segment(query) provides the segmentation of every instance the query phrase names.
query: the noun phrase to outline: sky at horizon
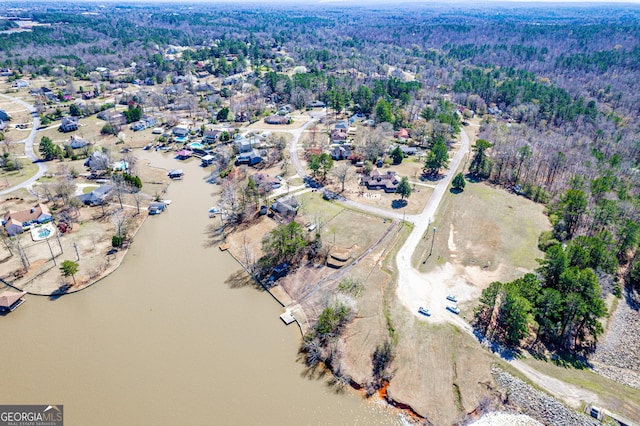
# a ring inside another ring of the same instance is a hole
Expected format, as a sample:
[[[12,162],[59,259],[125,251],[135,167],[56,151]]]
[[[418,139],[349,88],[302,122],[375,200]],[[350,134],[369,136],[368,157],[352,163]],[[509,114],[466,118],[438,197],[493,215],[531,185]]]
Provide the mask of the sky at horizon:
[[[640,5],[640,0],[486,0],[479,2],[476,0],[278,0],[276,4],[322,5],[341,4],[364,5],[373,5],[378,6],[382,5],[391,6],[395,4],[408,4],[465,6],[464,5],[484,7],[492,5],[509,4],[531,5],[542,4],[570,4],[574,5],[585,4],[592,5],[597,4],[604,5]],[[274,5],[273,0],[62,0],[62,2],[73,3],[174,3],[190,4],[205,3],[213,4],[217,3],[232,4],[265,4]],[[5,0],[0,3],[22,3],[26,0]],[[49,2],[43,0],[39,1],[35,0],[32,4],[37,5]]]

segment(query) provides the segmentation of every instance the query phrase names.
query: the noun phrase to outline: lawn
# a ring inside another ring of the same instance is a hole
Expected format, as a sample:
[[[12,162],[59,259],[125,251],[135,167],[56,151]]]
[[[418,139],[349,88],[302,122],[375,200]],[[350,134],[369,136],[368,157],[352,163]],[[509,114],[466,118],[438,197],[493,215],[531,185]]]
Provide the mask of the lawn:
[[[11,187],[25,181],[34,176],[38,169],[37,165],[30,162],[26,162],[23,160],[21,160],[22,167],[20,170],[7,172],[0,172],[0,190]]]

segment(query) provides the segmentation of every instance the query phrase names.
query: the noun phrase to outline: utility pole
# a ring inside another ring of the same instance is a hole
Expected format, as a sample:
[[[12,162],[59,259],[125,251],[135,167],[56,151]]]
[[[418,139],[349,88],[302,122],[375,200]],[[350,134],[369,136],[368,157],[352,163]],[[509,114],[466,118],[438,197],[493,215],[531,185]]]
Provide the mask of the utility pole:
[[[55,266],[56,265],[57,265],[54,254],[52,250],[49,240],[48,236],[45,240],[46,241],[51,254],[51,258]]]
[[[77,261],[81,260],[80,259],[79,253],[78,250],[76,241],[74,241],[73,244],[77,257]]]
[[[61,255],[63,252],[63,250],[60,239],[60,233],[58,232],[57,231],[56,236],[59,246],[59,247],[61,251]]]
[[[17,238],[18,250],[19,254],[24,267],[26,272],[28,272],[30,264],[26,255],[20,243],[20,241],[19,237]]]

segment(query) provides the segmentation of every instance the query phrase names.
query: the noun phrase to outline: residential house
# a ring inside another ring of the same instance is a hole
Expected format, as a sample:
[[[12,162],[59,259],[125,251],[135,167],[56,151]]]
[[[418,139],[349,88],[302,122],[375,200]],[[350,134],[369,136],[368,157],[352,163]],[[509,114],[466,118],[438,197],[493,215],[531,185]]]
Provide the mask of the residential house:
[[[418,154],[417,153],[417,148],[415,147],[404,145],[399,145],[399,146],[403,153],[405,157]]]
[[[272,124],[283,125],[290,124],[292,119],[288,116],[283,116],[273,115],[268,117],[264,118],[266,124]]]
[[[85,100],[91,100],[91,99],[95,98],[96,95],[95,92],[91,91],[89,92],[83,92],[82,95],[82,99]]]
[[[89,168],[93,172],[105,171],[109,169],[109,165],[110,163],[108,155],[100,151],[94,151],[86,161],[85,160],[84,166]]]
[[[343,121],[337,122],[334,127],[335,129],[348,131],[349,125],[348,121],[344,120]]]
[[[114,190],[114,186],[110,185],[103,185],[88,193],[77,196],[77,199],[86,205],[95,206],[103,204],[108,197]]]
[[[326,104],[324,102],[316,100],[309,103],[309,106],[313,108],[322,108],[326,107]]]
[[[176,137],[184,137],[188,136],[189,132],[188,128],[187,128],[183,126],[177,126],[172,129],[172,134]]]
[[[240,153],[246,153],[250,152],[253,148],[250,140],[243,137],[236,139],[233,143],[239,154]]]
[[[396,191],[399,181],[398,177],[395,171],[387,170],[386,172],[382,173],[375,169],[369,175],[362,178],[362,184],[366,185],[369,190],[379,190],[381,189],[388,193],[392,193]]]
[[[333,160],[344,160],[350,157],[352,154],[351,148],[347,145],[340,145],[342,146],[337,146],[330,150],[330,155]]]
[[[265,174],[260,173],[256,173],[252,175],[251,174],[250,179],[254,182],[261,193],[268,193],[275,189],[280,188],[281,184],[280,180]]]
[[[297,213],[299,207],[299,203],[297,199],[293,196],[284,197],[277,200],[272,204],[271,209],[278,214],[283,217],[288,218],[293,218]]]
[[[203,133],[202,142],[202,143],[207,144],[212,144],[216,142],[222,132],[219,130],[207,130]]]
[[[72,135],[70,138],[69,142],[69,146],[73,149],[81,149],[91,144],[86,140]]]
[[[342,129],[332,129],[330,132],[330,139],[332,144],[342,144],[346,142],[347,138],[347,131]]]
[[[250,165],[254,165],[259,163],[263,160],[260,154],[256,149],[252,149],[251,151],[242,153],[236,156],[236,162],[235,160],[236,165],[245,164]]]
[[[404,128],[402,128],[400,129],[394,133],[394,137],[401,140],[406,140],[410,137],[408,129]]]
[[[134,131],[134,132],[139,131],[145,130],[147,127],[146,123],[143,121],[139,121],[134,123],[130,126],[130,129]]]
[[[61,123],[59,127],[59,131],[66,132],[64,133],[74,131],[78,129],[78,119],[79,118],[70,116],[68,117],[63,117],[61,121]]]
[[[112,110],[106,110],[97,114],[97,118],[101,119],[108,122],[113,125],[124,125],[127,121],[126,117],[123,113]]]
[[[8,211],[3,218],[4,226],[5,230],[9,236],[13,236],[23,232],[25,228],[35,223],[44,223],[52,220],[52,216],[47,206],[41,203],[38,203],[31,209],[14,212]]]
[[[17,88],[24,88],[29,86],[29,83],[26,81],[22,79],[17,79],[19,80],[15,80],[12,84],[12,87]]]

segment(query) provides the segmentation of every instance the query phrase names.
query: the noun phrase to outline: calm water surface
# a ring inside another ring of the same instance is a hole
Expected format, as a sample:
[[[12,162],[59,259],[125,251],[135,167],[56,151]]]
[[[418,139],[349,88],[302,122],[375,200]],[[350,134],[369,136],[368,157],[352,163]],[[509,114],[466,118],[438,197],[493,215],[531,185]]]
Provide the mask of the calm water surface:
[[[224,280],[239,268],[228,254],[222,253],[215,247],[205,248],[205,230],[210,221],[207,212],[213,201],[210,195],[215,188],[201,181],[205,174],[195,161],[182,165],[160,153],[141,153],[163,168],[184,168],[186,179],[172,184],[166,197],[174,201],[166,213],[147,219],[121,267],[113,274],[89,289],[53,302],[41,297],[27,296],[27,302],[10,315],[0,318],[0,354],[2,365],[0,403],[41,404],[64,404],[66,425],[349,425],[400,424],[400,419],[395,412],[351,393],[338,394],[322,382],[305,378],[303,365],[296,362],[299,330],[293,325],[286,327],[279,321],[280,307],[269,296],[251,288],[231,289]]]

